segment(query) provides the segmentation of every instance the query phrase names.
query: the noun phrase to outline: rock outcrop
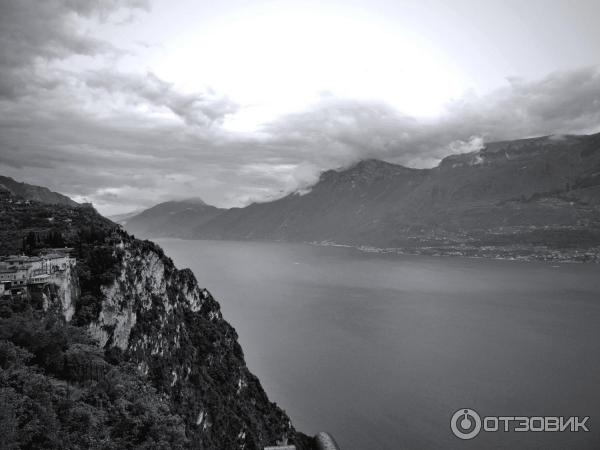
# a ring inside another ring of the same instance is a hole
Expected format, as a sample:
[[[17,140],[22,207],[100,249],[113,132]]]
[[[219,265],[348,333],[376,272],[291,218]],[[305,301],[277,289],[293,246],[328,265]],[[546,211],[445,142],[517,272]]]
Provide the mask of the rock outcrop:
[[[52,309],[59,313],[68,322],[71,320],[75,312],[77,298],[79,298],[80,294],[79,280],[77,275],[75,261],[66,266],[65,270],[55,272],[51,274],[46,284],[40,288],[30,287],[30,296],[34,299],[41,298],[42,308],[46,311]]]
[[[123,235],[123,241],[114,246],[114,255],[119,262],[118,274],[112,283],[102,287],[103,298],[98,318],[89,324],[89,331],[104,349],[119,349],[124,358],[137,364],[139,371],[152,381],[156,388],[169,397],[176,412],[185,420],[190,441],[199,449],[259,449],[286,438],[300,449],[309,447],[309,440],[295,430],[285,413],[269,401],[257,378],[247,370],[235,330],[223,319],[219,305],[208,291],[199,287],[193,273],[188,270],[177,270],[159,247],[147,241],[139,241]]]

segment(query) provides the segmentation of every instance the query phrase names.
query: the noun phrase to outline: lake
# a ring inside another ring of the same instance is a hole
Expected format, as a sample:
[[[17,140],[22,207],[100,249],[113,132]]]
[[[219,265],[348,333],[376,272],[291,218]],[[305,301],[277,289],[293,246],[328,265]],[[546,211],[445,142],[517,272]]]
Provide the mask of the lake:
[[[279,404],[290,416],[296,428],[311,435],[322,430],[332,433],[343,450],[524,448],[531,449],[600,448],[600,266],[455,258],[372,254],[345,247],[322,247],[303,244],[215,241],[163,240],[157,241],[180,268],[191,267],[201,286],[208,288],[221,305],[225,318],[236,328],[249,368],[259,377],[271,400]],[[450,431],[450,417],[460,408],[472,408],[483,416],[589,416],[589,432],[482,432],[473,440],[460,440]]]

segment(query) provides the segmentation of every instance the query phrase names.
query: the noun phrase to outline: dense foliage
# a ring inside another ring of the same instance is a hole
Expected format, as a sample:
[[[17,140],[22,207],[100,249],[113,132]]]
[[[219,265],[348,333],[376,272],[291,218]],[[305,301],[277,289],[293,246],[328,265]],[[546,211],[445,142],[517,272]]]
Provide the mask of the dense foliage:
[[[0,318],[0,417],[0,449],[28,448],[33,449],[169,449],[186,448],[188,443],[182,418],[173,413],[168,399],[160,395],[139,375],[132,364],[104,354],[80,328],[67,325],[61,319],[26,308],[24,311],[10,310],[9,317]]]

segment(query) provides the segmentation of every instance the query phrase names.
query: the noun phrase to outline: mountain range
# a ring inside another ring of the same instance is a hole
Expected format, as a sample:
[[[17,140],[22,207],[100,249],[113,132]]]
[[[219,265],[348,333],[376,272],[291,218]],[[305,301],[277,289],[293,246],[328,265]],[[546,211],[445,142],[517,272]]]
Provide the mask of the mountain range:
[[[125,225],[128,231],[151,235],[201,239],[268,240],[329,243],[386,248],[455,250],[459,246],[463,248],[504,248],[518,246],[533,251],[542,247],[544,252],[567,248],[590,249],[600,245],[600,134],[553,136],[489,143],[480,150],[446,157],[433,169],[416,169],[372,159],[361,161],[348,169],[325,171],[307,193],[293,193],[275,201],[222,210],[203,204],[197,209],[178,201],[163,203],[130,219]],[[142,229],[140,223],[151,224]]]

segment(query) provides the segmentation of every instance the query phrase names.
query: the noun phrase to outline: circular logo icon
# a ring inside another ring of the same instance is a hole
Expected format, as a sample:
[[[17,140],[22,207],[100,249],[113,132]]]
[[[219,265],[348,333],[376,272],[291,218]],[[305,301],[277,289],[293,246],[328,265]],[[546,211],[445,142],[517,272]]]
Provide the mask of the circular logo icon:
[[[467,409],[460,409],[454,413],[451,419],[451,429],[455,436],[461,439],[466,440],[472,439],[478,435],[481,429],[481,419],[477,412],[472,409],[465,408]]]

